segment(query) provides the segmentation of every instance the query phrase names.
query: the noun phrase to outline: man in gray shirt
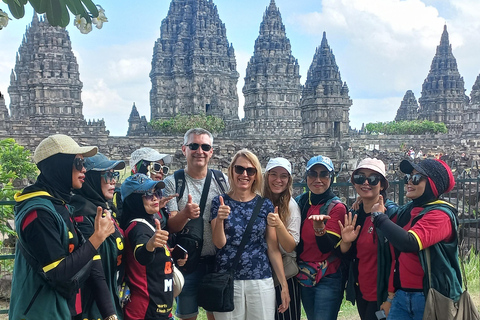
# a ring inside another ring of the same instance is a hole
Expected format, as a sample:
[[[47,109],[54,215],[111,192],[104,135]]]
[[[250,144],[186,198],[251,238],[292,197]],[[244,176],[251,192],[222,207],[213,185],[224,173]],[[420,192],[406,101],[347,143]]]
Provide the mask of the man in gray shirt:
[[[203,244],[199,260],[193,267],[193,271],[185,274],[185,284],[181,293],[177,299],[177,308],[175,313],[178,318],[185,320],[195,320],[198,314],[197,293],[199,283],[205,274],[213,271],[216,249],[212,241],[212,230],[209,222],[211,213],[211,202],[214,197],[223,193],[221,185],[208,168],[208,163],[213,154],[213,136],[206,129],[194,128],[186,132],[182,149],[187,161],[187,165],[184,171],[183,183],[185,187],[183,194],[178,198],[169,202],[167,206],[170,212],[170,217],[168,221],[169,231],[177,233],[177,237],[189,232],[194,221],[200,217],[200,203],[207,176],[211,178],[206,200],[203,216]],[[164,191],[167,196],[176,194],[178,190],[175,180],[175,175],[170,175],[164,181],[166,185]],[[207,318],[210,320],[214,319],[213,313],[207,311]],[[225,183],[228,178],[221,174]],[[190,250],[189,261],[192,254]]]

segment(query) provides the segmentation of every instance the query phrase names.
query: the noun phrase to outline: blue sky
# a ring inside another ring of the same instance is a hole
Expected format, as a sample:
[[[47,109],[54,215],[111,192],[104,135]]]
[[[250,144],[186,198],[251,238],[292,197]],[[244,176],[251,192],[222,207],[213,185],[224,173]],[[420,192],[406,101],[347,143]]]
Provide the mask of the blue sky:
[[[466,94],[470,95],[471,88],[480,72],[480,2],[476,0],[386,0],[276,0],[292,46],[292,53],[299,60],[302,85],[316,49],[320,44],[323,31],[327,32],[327,38],[340,69],[342,80],[347,82],[353,102],[350,112],[350,125],[359,129],[362,123],[393,120],[406,90],[412,90],[416,98],[420,98],[421,86],[427,75],[445,23],[450,35],[450,40],[460,73],[464,77]],[[104,119],[112,135],[125,135],[128,127],[127,120],[134,101],[141,115],[150,116],[149,93],[151,86],[149,75],[154,43],[160,36],[161,21],[167,16],[170,0],[148,0],[127,2],[108,0],[96,0],[102,5],[109,20],[100,31],[95,28],[90,34],[83,35],[71,24],[68,28],[80,70],[80,78],[83,83],[83,113],[86,119]],[[214,0],[221,19],[226,26],[228,41],[234,45],[237,62],[237,70],[240,74],[238,89],[240,103],[239,114],[243,115],[243,80],[247,63],[253,53],[254,44],[264,12],[271,0]],[[23,19],[10,21],[9,25],[0,32],[0,90],[9,101],[7,92],[11,70],[26,27],[31,21],[33,13],[30,8]],[[0,8],[8,12],[7,6],[0,0]]]

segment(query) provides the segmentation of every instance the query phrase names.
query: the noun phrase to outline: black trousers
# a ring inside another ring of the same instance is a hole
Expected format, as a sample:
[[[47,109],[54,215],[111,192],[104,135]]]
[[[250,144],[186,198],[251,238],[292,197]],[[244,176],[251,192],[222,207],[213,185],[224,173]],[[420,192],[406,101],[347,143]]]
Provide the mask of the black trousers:
[[[301,311],[300,292],[299,285],[295,277],[293,277],[287,280],[288,288],[290,296],[290,302],[289,307],[284,313],[280,313],[276,310],[275,320],[300,320],[301,316]],[[281,286],[276,286],[275,289],[276,294],[277,310],[281,303]]]

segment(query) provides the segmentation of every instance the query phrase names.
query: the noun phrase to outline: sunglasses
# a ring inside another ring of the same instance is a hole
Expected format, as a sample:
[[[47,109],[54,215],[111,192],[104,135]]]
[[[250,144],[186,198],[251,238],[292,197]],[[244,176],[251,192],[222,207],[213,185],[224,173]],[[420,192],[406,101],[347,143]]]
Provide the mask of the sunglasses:
[[[83,158],[75,158],[73,162],[73,166],[76,170],[81,172],[82,171],[84,167],[85,159]]]
[[[364,184],[365,181],[368,181],[368,184],[372,186],[376,186],[378,183],[382,181],[382,177],[376,175],[372,175],[368,177],[364,176],[366,175],[359,174],[355,174],[357,175],[353,175],[353,182],[358,185],[360,185]]]
[[[307,177],[314,179],[318,178],[323,179],[330,178],[332,174],[328,171],[323,171],[317,172],[313,170],[309,170],[308,172],[307,170]]]
[[[154,201],[153,200],[154,195],[157,199],[161,199],[162,197],[162,193],[161,189],[158,189],[153,192],[149,191],[144,193],[143,196],[146,200],[150,201]]]
[[[212,146],[208,144],[202,144],[194,143],[190,143],[190,144],[185,145],[189,147],[189,149],[194,151],[201,147],[202,150],[206,152],[210,151],[212,148]]]
[[[163,173],[165,176],[168,173],[169,169],[167,166],[164,166],[159,163],[155,162],[153,163],[151,163],[150,168],[151,171],[155,173]]]
[[[405,185],[406,183],[407,185],[409,181],[413,181],[412,182],[413,185],[417,185],[421,182],[422,178],[427,178],[426,176],[420,173],[418,173],[413,175],[409,174],[406,174],[404,178]]]
[[[249,176],[253,176],[257,173],[257,169],[253,167],[250,167],[246,168],[242,166],[238,165],[234,165],[234,169],[235,173],[241,175],[246,171],[247,175]]]
[[[113,171],[107,171],[100,176],[105,179],[105,183],[109,183],[113,181],[115,179],[117,182],[120,175],[121,174],[117,171],[111,172]]]

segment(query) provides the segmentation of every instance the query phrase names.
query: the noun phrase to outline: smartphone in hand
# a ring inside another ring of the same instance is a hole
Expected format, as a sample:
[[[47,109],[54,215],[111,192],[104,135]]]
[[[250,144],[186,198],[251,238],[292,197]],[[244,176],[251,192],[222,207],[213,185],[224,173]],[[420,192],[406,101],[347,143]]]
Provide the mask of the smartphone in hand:
[[[380,311],[376,311],[375,314],[378,320],[386,320],[386,315],[384,311],[385,310],[378,310]]]
[[[174,248],[171,253],[172,258],[174,261],[175,262],[179,259],[185,259],[188,251],[181,246],[177,244]]]

